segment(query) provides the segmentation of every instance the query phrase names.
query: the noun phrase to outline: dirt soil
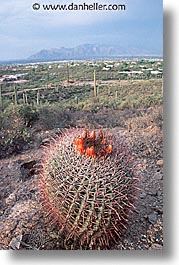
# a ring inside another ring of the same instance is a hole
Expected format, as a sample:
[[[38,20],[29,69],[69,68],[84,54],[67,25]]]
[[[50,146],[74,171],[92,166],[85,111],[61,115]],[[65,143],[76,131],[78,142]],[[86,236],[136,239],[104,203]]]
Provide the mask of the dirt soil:
[[[37,144],[33,149],[24,151],[23,153],[0,160],[0,249],[31,249],[35,250],[50,249],[63,249],[62,239],[57,237],[56,226],[45,223],[44,214],[40,208],[38,193],[38,174],[29,170],[28,165],[38,164],[42,156],[42,148]],[[163,134],[161,128],[155,124],[151,123],[141,128],[133,123],[132,119],[129,124],[128,128],[121,128],[117,127],[112,130],[125,136],[133,153],[136,155],[140,165],[141,187],[140,197],[137,203],[137,207],[130,221],[126,232],[116,245],[110,249],[123,250],[123,249],[136,250],[150,250],[148,249],[162,250],[163,242],[163,152]],[[41,142],[48,142],[49,136],[54,134],[54,130],[45,132],[40,137],[45,140]]]

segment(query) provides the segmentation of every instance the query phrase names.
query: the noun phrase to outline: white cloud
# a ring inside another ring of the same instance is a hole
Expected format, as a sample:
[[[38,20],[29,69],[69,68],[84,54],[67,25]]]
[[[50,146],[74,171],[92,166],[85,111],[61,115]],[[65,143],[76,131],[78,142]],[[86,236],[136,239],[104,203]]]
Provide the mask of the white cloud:
[[[118,19],[126,14],[117,14],[117,12],[93,11],[63,11],[45,11],[41,9],[37,11],[32,9],[32,5],[37,1],[40,5],[45,4],[67,4],[74,3],[79,4],[84,2],[83,0],[31,0],[10,0],[8,1],[4,1],[1,3],[0,16],[0,29],[1,33],[8,37],[20,38],[21,41],[29,38],[30,34],[33,38],[39,35],[44,35],[46,31],[47,34],[51,32],[65,29],[67,30],[76,27],[83,27],[94,26],[94,32],[96,26],[100,23]],[[100,3],[107,4],[115,3],[116,1],[101,0]],[[96,1],[90,0],[86,0],[85,3],[91,4]]]
[[[112,25],[111,34],[114,34],[115,28],[118,33],[118,37],[122,32],[126,21],[128,24],[130,19],[151,16],[152,4],[154,0],[147,1],[141,0],[13,0],[3,1],[1,0],[0,13],[0,32],[1,36],[0,49],[0,60],[7,54],[19,54],[23,53],[25,57],[42,48],[59,47],[62,45],[69,46],[77,45],[81,42],[89,42],[94,39],[107,38],[108,34],[110,39],[109,25]],[[44,4],[71,4],[72,2],[75,4],[80,4],[84,3],[89,4],[96,2],[100,4],[126,4],[126,11],[67,11],[45,11],[41,9],[37,11],[33,10],[31,6],[35,3]],[[103,33],[105,37],[101,37]],[[71,37],[73,41],[69,41]]]
[[[42,7],[43,4],[71,4],[72,2],[76,4],[83,4],[84,2],[87,4],[91,4],[95,1],[91,0],[90,1],[76,0],[72,1],[66,0],[67,1],[57,0],[54,1],[50,0],[25,0],[27,1],[21,0],[10,0],[1,4],[1,8],[0,12],[1,22],[6,25],[18,22],[18,19],[22,19],[22,25],[30,21],[34,24],[34,20],[40,23],[47,23],[51,25],[56,25],[60,26],[65,25],[69,26],[70,25],[85,25],[94,24],[94,23],[113,18],[116,16],[119,20],[119,16],[123,17],[126,13],[125,11],[121,11],[119,15],[117,11],[111,12],[113,11],[53,11],[44,11]],[[36,11],[32,9],[32,5],[37,2],[41,5],[40,10]],[[119,1],[113,1],[101,0],[100,2],[103,4],[111,4]]]

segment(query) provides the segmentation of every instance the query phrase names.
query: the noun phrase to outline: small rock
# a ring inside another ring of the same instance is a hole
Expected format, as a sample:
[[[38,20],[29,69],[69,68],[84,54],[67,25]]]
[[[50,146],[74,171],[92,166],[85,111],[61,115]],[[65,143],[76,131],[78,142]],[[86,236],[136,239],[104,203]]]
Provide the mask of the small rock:
[[[50,145],[50,138],[45,138],[45,140],[44,138],[40,144],[40,148],[42,146],[46,146]]]
[[[162,214],[163,212],[163,208],[161,207],[157,207],[157,209],[156,209],[159,214]]]
[[[142,194],[140,196],[141,199],[145,199],[147,195],[145,192],[142,192]]]
[[[151,188],[148,192],[149,195],[156,196],[157,194],[157,190],[153,188]]]
[[[153,205],[153,207],[156,207],[157,203],[158,202],[154,202]]]
[[[157,220],[158,216],[156,212],[154,212],[150,214],[149,213],[148,218],[150,223],[155,224]]]
[[[2,210],[0,210],[0,216],[5,212]]]
[[[29,146],[28,145],[24,145],[23,147],[23,151],[27,151],[29,148]]]
[[[163,166],[163,159],[159,160],[156,162],[157,167],[158,166]]]
[[[145,242],[146,240],[146,235],[142,235],[141,240],[141,241]]]
[[[5,199],[6,205],[10,205],[11,203],[15,202],[16,197],[14,193],[11,194]]]
[[[13,250],[18,250],[20,247],[21,242],[22,238],[22,234],[18,235],[17,237],[13,238],[12,239],[9,245],[9,248]]]
[[[157,192],[157,196],[159,196],[159,198],[162,194],[162,193],[159,189]]]
[[[147,214],[145,214],[144,217],[146,220],[148,218]]]
[[[19,159],[15,162],[19,164],[20,164],[24,162],[24,160],[20,159]]]
[[[14,165],[14,163],[12,162],[10,162],[7,167],[9,168],[7,169],[12,169],[12,168]]]
[[[36,161],[35,160],[31,160],[31,161],[24,163],[20,166],[20,170],[22,175],[21,179],[24,181],[25,181],[31,177],[31,176],[35,174],[35,170],[34,166],[36,165]]]
[[[163,178],[162,174],[158,172],[156,174],[155,172],[154,178],[157,180],[162,180]]]
[[[143,170],[146,170],[147,169],[147,165],[143,165]]]
[[[151,247],[151,249],[156,250],[162,250],[163,248],[163,246],[156,243],[154,243]]]

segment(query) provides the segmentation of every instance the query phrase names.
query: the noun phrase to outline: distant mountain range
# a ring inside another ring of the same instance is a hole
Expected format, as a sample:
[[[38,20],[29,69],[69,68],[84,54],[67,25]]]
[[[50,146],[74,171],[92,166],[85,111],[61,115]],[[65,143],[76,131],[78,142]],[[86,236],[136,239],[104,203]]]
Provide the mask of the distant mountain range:
[[[128,47],[124,47],[116,45],[110,45],[88,44],[84,44],[72,48],[68,48],[62,47],[58,49],[56,49],[42,50],[33,55],[28,58],[28,60],[41,61],[67,60],[80,59],[80,60],[85,59],[92,59],[117,58],[121,57],[144,56],[162,56],[153,52],[153,53],[150,52],[144,49],[140,49]]]

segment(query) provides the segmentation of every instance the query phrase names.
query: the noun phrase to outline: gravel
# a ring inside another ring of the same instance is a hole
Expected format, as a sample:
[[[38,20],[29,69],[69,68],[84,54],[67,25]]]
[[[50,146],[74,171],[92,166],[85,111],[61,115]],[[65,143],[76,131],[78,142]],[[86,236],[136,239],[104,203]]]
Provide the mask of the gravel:
[[[16,156],[1,160],[0,161],[1,174],[0,177],[1,182],[0,191],[0,249],[64,249],[61,243],[62,239],[58,235],[57,228],[54,224],[50,226],[44,222],[44,213],[40,210],[38,202],[38,191],[37,187],[38,179],[38,175],[29,174],[25,181],[22,180],[22,174],[20,166],[30,161],[38,161],[42,157],[41,148],[37,148]],[[162,250],[163,242],[163,180],[162,139],[162,132],[159,134],[157,129],[154,133],[148,131],[142,130],[130,132],[116,128],[114,130],[121,134],[128,139],[129,145],[136,158],[136,162],[141,165],[138,172],[141,177],[140,185],[141,189],[140,197],[137,202],[137,207],[132,217],[130,218],[128,227],[126,231],[115,245],[110,249],[123,250],[148,250],[153,249],[158,250]]]

